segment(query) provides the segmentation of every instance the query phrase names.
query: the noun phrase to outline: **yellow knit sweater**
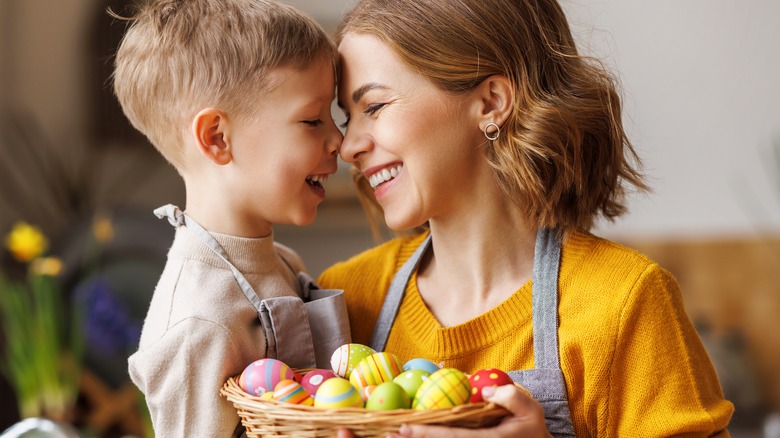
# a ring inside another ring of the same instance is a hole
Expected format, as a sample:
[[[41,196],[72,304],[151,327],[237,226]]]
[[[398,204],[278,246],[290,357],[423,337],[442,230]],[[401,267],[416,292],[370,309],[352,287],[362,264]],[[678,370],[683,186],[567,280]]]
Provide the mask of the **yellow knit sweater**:
[[[725,429],[733,412],[733,405],[724,399],[715,371],[700,340],[685,311],[678,285],[670,274],[642,255],[611,242],[580,231],[569,234],[563,248],[559,280],[559,350],[573,423],[577,437],[729,436]],[[412,275],[385,350],[395,353],[403,362],[419,356],[470,373],[492,366],[506,371],[534,368],[533,355],[531,281],[523,285],[507,300],[486,313],[457,326],[443,328],[428,310]],[[329,268],[319,279],[320,287],[345,289],[353,342],[367,344],[394,275],[426,236],[395,239]]]

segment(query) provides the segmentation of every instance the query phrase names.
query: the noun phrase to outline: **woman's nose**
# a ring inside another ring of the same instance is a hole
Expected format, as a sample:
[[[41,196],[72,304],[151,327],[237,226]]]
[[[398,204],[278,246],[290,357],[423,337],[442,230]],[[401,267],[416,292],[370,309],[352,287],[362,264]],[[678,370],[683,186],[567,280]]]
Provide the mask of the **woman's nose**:
[[[358,133],[353,127],[348,127],[346,131],[341,145],[340,156],[342,160],[348,163],[353,164],[357,161],[360,155],[368,151],[372,145],[367,135]]]

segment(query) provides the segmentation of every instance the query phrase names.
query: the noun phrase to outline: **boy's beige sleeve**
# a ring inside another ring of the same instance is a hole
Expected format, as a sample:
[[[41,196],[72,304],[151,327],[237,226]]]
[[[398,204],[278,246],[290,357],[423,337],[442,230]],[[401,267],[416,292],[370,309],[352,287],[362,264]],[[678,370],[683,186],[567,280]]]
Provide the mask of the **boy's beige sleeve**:
[[[153,423],[155,435],[159,437],[191,437],[195,436],[222,437],[232,436],[240,420],[232,404],[219,394],[220,389],[232,372],[227,365],[238,353],[226,329],[210,321],[188,318],[171,327],[157,342],[133,354],[128,360],[130,377],[145,395]]]

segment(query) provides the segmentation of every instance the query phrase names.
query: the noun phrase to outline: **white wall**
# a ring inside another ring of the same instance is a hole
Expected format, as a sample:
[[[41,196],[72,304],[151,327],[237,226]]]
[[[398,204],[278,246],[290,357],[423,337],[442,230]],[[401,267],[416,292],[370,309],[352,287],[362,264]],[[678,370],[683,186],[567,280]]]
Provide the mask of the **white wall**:
[[[625,93],[625,117],[630,137],[644,161],[654,192],[649,197],[632,197],[630,215],[616,224],[602,227],[605,234],[630,235],[680,235],[751,234],[759,231],[780,232],[780,159],[770,163],[772,143],[780,144],[780,2],[773,0],[739,2],[727,0],[664,0],[628,1],[624,0],[586,1],[563,2],[582,48],[601,56],[618,69]]]

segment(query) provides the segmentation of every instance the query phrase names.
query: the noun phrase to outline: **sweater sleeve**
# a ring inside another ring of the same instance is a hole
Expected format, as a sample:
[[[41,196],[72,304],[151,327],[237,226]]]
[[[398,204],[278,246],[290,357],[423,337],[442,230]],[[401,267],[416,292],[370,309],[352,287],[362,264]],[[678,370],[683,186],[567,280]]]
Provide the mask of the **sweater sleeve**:
[[[190,318],[182,321],[169,329],[162,338],[147,348],[138,351],[129,358],[129,372],[132,380],[145,395],[156,436],[165,437],[205,436],[214,437],[232,437],[240,420],[232,404],[220,395],[219,390],[233,371],[226,365],[228,358],[237,357],[237,352],[226,330],[213,322]]]
[[[728,436],[726,429],[734,406],[724,399],[715,370],[685,310],[679,287],[673,277],[655,264],[651,264],[639,278],[623,306],[609,378],[607,421],[601,423],[606,430],[597,431],[599,436],[626,436],[663,437],[680,435],[691,436]]]

